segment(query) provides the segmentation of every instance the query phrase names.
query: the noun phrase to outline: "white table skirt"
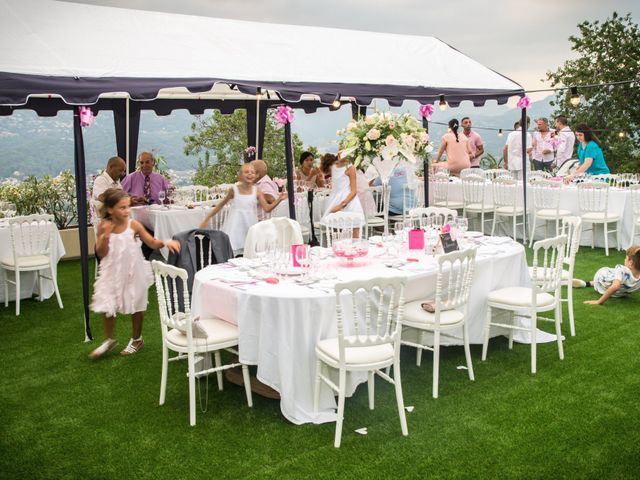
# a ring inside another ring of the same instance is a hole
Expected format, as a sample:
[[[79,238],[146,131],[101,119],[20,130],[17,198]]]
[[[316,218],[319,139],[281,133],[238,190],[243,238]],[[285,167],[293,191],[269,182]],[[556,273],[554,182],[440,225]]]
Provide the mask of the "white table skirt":
[[[210,209],[210,207],[189,209],[182,207],[161,208],[152,206],[132,207],[131,212],[132,218],[140,222],[146,227],[154,232],[155,238],[163,240],[171,239],[174,235],[180,232],[193,229],[198,227]],[[163,247],[160,251],[165,258],[168,258],[169,250]]]
[[[296,424],[335,421],[335,399],[329,389],[322,390],[319,413],[313,413],[313,390],[315,370],[315,347],[318,340],[336,336],[335,295],[331,293],[298,285],[288,281],[275,285],[264,283],[236,288],[214,279],[233,271],[228,264],[206,267],[196,274],[192,300],[192,313],[201,317],[216,316],[239,326],[240,335],[239,348],[242,363],[258,365],[258,379],[280,392],[281,398],[281,411],[286,418]],[[469,305],[469,332],[471,343],[481,343],[486,310],[486,299],[489,291],[507,286],[530,285],[523,246],[514,242],[497,247],[501,252],[494,255],[479,254]],[[378,263],[356,268],[334,268],[341,280],[387,275],[408,275],[408,284],[404,294],[407,301],[431,298],[435,295],[436,269],[433,257],[422,257],[420,264],[421,270],[390,269]],[[349,395],[353,393],[358,384],[367,380],[365,374],[351,377]],[[555,336],[543,335],[539,342],[555,340]],[[494,328],[492,335],[505,333]]]
[[[20,298],[30,298],[35,294],[40,296],[46,299],[51,297],[54,292],[54,286],[52,281],[45,279],[42,280],[42,286],[43,292],[38,292],[37,272],[21,272],[20,278],[21,282],[20,294]],[[57,275],[57,264],[61,258],[65,255],[65,249],[59,232],[55,225],[51,226],[54,231],[52,242],[52,252],[54,260],[53,275]],[[11,245],[11,235],[7,226],[0,226],[0,258],[9,260],[13,258],[13,254]],[[4,303],[4,284],[6,272],[0,268],[1,283],[0,288],[0,301]],[[14,285],[8,284],[8,290],[9,300],[14,301],[16,297]],[[9,278],[13,280],[13,272],[8,272]]]
[[[629,189],[609,188],[608,213],[621,216],[617,226],[621,249],[627,248],[632,245],[631,232],[634,220],[632,201]],[[560,209],[569,210],[572,215],[580,216],[579,200],[577,187],[573,185],[562,186],[560,201]],[[448,186],[449,190],[449,201],[463,202],[462,182],[450,182]],[[528,185],[527,192],[527,206],[529,213],[529,234],[533,226],[533,189]],[[604,247],[604,238],[602,225],[596,226],[595,244],[599,247]],[[545,229],[541,220],[537,220],[539,228],[535,232],[535,239],[545,239]],[[591,234],[590,230],[583,232],[580,244],[591,246]],[[485,198],[493,200],[492,184],[486,183],[485,188]],[[615,233],[610,233],[609,238],[609,248],[616,248]],[[433,204],[434,186],[431,182],[429,192],[430,204]],[[507,227],[496,233],[512,235],[512,227]],[[520,207],[523,202],[522,188],[520,185],[517,200]],[[490,234],[491,222],[486,222],[485,227],[485,233]],[[521,227],[518,227],[519,239],[521,234]],[[554,231],[550,225],[550,232]]]

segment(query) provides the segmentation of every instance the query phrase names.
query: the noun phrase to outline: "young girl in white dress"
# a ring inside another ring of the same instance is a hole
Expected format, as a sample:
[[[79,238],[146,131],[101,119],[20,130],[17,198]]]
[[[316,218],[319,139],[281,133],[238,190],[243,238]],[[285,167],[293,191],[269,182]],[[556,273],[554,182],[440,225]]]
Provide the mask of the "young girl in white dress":
[[[106,340],[89,354],[90,358],[97,359],[113,349],[117,342],[114,338],[115,320],[116,314],[132,314],[132,337],[121,355],[129,355],[137,353],[144,345],[142,334],[143,314],[146,309],[148,301],[148,289],[153,282],[153,276],[149,262],[145,260],[141,248],[141,241],[153,249],[165,247],[176,253],[180,251],[180,243],[174,240],[164,241],[153,238],[139,222],[130,218],[130,196],[121,189],[109,188],[99,198],[103,202],[100,213],[101,220],[98,226],[96,245],[96,254],[101,258],[98,277],[95,282],[93,299],[91,307],[94,312],[104,313],[104,331]]]
[[[331,154],[325,154],[321,160],[321,171],[326,175],[331,173],[331,179],[332,191],[324,211],[323,220],[328,214],[342,211],[362,214],[364,221],[364,212],[357,194],[356,168],[352,166],[348,166],[346,160]]]
[[[247,233],[250,227],[258,222],[257,209],[258,203],[266,213],[271,212],[287,195],[283,192],[272,205],[267,202],[262,192],[254,183],[256,175],[254,167],[249,163],[241,166],[238,176],[238,183],[228,190],[226,195],[212,210],[200,224],[200,228],[207,228],[210,219],[220,211],[229,201],[233,200],[229,215],[221,230],[226,233],[229,237],[234,253],[239,253],[243,250]]]

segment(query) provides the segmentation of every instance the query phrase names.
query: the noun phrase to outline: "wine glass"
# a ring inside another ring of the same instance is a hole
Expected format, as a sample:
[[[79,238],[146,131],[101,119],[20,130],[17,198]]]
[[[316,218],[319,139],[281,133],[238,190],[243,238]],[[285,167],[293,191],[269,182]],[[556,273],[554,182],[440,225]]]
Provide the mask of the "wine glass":
[[[468,229],[468,219],[465,217],[458,217],[456,220],[456,225],[458,230],[461,234],[462,238],[464,238],[466,233]]]
[[[395,222],[394,225],[394,232],[396,236],[396,241],[401,247],[404,242],[404,234],[405,226],[403,222]]]
[[[307,244],[298,245],[295,251],[295,258],[297,262],[303,269],[303,271],[306,270],[309,265],[310,261],[310,246]]]
[[[160,202],[161,205],[164,205],[164,203],[166,196],[166,192],[163,190],[162,190],[158,192],[158,198]]]

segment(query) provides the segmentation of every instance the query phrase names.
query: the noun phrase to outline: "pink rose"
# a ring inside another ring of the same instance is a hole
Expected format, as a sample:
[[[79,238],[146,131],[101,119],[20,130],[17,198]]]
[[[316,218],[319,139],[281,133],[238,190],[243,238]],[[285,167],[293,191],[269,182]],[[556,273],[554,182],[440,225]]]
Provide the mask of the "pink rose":
[[[367,132],[366,137],[370,140],[374,141],[379,139],[381,134],[382,133],[378,130],[374,128],[373,128]]]
[[[396,139],[392,135],[388,135],[385,140],[386,145],[388,146],[392,146],[396,144]]]
[[[425,132],[426,133],[422,133],[420,137],[420,141],[423,145],[428,143],[429,141],[429,135]]]
[[[394,121],[390,121],[389,124],[389,128],[394,129],[396,125]]]

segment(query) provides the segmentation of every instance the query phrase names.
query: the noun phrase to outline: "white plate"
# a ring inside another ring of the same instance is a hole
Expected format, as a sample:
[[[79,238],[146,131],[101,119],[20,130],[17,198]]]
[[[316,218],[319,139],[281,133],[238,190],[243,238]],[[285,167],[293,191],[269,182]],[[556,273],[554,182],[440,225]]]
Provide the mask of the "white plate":
[[[277,269],[275,269],[274,273],[282,275],[292,276],[296,275],[300,275],[304,273],[304,271],[301,267],[297,267],[289,266],[287,267],[281,267]]]
[[[466,237],[472,238],[476,238],[484,236],[484,233],[479,231],[467,231],[465,234]]]

